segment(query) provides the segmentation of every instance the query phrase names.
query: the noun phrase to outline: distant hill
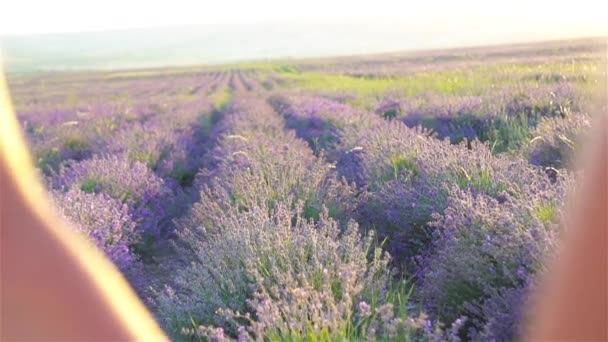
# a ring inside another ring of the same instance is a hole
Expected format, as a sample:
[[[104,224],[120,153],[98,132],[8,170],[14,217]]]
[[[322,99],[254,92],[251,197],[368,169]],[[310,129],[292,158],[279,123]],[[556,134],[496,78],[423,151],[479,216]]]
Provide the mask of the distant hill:
[[[442,32],[411,31],[401,23],[374,23],[373,27],[363,27],[354,23],[337,25],[330,22],[301,24],[287,23],[216,27],[204,26],[172,28],[139,29],[119,31],[26,35],[0,37],[6,69],[11,72],[126,69],[227,63],[240,61],[296,57],[300,58],[364,54],[461,46],[484,45],[488,42],[501,43],[516,41],[518,37],[479,32],[469,35],[447,36]],[[527,37],[526,40],[533,40],[537,37]]]

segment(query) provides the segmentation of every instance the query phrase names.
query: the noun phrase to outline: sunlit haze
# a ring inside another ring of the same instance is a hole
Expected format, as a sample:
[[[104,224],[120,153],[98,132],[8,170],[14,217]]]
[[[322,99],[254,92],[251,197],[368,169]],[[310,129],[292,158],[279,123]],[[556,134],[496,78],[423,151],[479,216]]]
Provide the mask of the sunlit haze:
[[[348,18],[361,19],[361,25],[374,26],[374,19],[389,18],[400,20],[405,27],[421,26],[442,29],[449,28],[451,33],[483,27],[488,31],[512,30],[519,33],[531,33],[546,34],[553,33],[592,35],[606,32],[604,6],[601,1],[586,0],[578,1],[556,1],[546,0],[532,1],[520,0],[495,2],[489,1],[392,1],[388,0],[366,1],[338,1],[316,0],[289,2],[278,0],[246,1],[241,0],[211,1],[181,0],[158,2],[140,0],[124,1],[120,0],[94,1],[60,0],[52,1],[21,0],[7,2],[1,7],[0,34],[15,34],[84,31],[199,24],[237,24],[281,20],[303,20],[330,18],[337,20]]]
[[[4,36],[4,61],[13,69],[29,69],[35,64],[37,69],[94,68],[116,68],[228,62],[255,59],[343,55],[495,44],[608,35],[608,28],[603,20],[606,12],[600,1],[584,0],[579,1],[521,0],[495,2],[470,0],[466,1],[338,1],[316,0],[293,2],[274,0],[250,1],[204,1],[176,0],[168,2],[132,1],[42,1],[24,0],[8,2],[0,8],[0,35]],[[108,33],[65,35],[59,33],[91,31]],[[66,63],[66,57],[79,57],[80,67],[73,61]],[[104,59],[86,62],[81,58],[92,56]],[[120,55],[120,63],[111,60]],[[37,35],[41,33],[58,33],[49,35]]]

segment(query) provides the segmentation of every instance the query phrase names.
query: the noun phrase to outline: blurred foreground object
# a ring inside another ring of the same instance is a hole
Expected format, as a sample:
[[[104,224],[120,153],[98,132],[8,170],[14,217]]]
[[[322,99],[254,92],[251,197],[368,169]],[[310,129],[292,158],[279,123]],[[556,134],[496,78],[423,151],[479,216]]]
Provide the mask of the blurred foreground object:
[[[551,265],[552,269],[545,277],[537,291],[535,305],[530,310],[529,330],[526,340],[533,341],[608,341],[608,187],[608,147],[606,94],[601,94],[601,111],[596,114],[592,132],[579,161],[585,170],[577,192],[570,201],[569,214],[566,222],[563,248]]]
[[[32,164],[11,106],[3,71],[0,65],[0,292],[0,341],[40,340],[81,341],[101,340],[106,341],[166,341],[165,336],[119,272],[102,254],[66,227],[64,222],[52,211],[45,191]]]

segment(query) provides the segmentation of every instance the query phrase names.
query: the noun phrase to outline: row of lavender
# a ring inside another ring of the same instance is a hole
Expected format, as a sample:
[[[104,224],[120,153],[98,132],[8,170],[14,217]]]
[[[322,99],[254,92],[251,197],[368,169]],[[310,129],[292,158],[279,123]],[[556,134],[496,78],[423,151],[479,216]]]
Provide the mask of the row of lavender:
[[[28,102],[18,105],[18,115],[23,124],[30,144],[41,168],[46,172],[56,168],[64,160],[82,160],[101,153],[124,154],[132,161],[141,161],[162,175],[173,175],[179,179],[184,170],[194,168],[188,164],[187,156],[198,131],[205,128],[199,118],[209,113],[211,104],[207,95],[227,81],[227,74],[206,74],[199,76],[177,77],[158,77],[147,80],[123,80],[99,82],[99,87],[88,84],[83,90],[80,83],[64,85],[63,92],[73,86],[71,95],[40,97],[36,94],[44,94],[49,85],[34,90]]]
[[[147,80],[135,79],[99,82],[101,85],[80,89],[78,81],[62,87],[63,95],[41,91],[39,96],[34,92],[17,104],[18,118],[22,121],[28,140],[40,167],[45,173],[52,198],[60,211],[76,230],[94,242],[128,276],[140,266],[140,260],[154,254],[150,244],[173,230],[172,218],[181,211],[186,197],[181,186],[191,183],[200,165],[214,108],[211,96],[227,86],[228,73],[211,73],[178,77],[155,77]],[[64,98],[70,87],[78,100],[71,102]],[[41,88],[50,87],[42,82]]]
[[[508,152],[522,155],[533,164],[545,167],[561,168],[569,166],[574,152],[580,144],[580,140],[590,129],[590,118],[586,111],[591,100],[580,92],[580,86],[561,80],[553,83],[541,83],[536,87],[499,87],[480,95],[467,95],[463,96],[428,94],[405,98],[388,96],[377,104],[376,113],[387,118],[400,120],[410,127],[421,126],[433,130],[440,139],[448,138],[454,143],[476,139],[489,142],[494,153]]]
[[[377,115],[319,97],[297,95],[276,97],[270,101],[287,119],[288,126],[293,128],[317,150],[321,151],[337,164],[338,173],[357,185],[357,207],[353,217],[366,229],[375,229],[381,237],[386,239],[389,250],[403,273],[415,279],[414,301],[423,307],[434,319],[450,323],[464,316],[469,319],[461,334],[475,340],[508,340],[520,333],[522,308],[543,267],[546,256],[554,249],[565,195],[572,183],[572,177],[564,171],[557,172],[553,181],[540,169],[522,159],[492,154],[489,147],[478,142],[456,144],[430,137],[430,131],[409,128],[399,121],[385,121]]]
[[[187,192],[203,162],[208,134],[231,91],[253,88],[248,73],[232,71],[181,75],[161,75],[148,78],[100,79],[94,86],[88,78],[82,80],[74,76],[61,79],[40,77],[37,82],[28,83],[29,93],[19,94],[23,88],[12,86],[19,99],[17,103],[18,117],[22,123],[29,143],[48,184],[53,200],[65,218],[81,233],[90,239],[103,251],[133,280],[144,281],[148,277],[142,273],[140,259],[152,259],[158,254],[153,245],[174,231],[173,219],[191,203],[191,197]]]
[[[304,141],[297,138],[292,130],[285,130],[285,122],[260,96],[237,95],[212,134],[218,142],[209,155],[206,167],[198,173],[196,183],[200,190],[200,200],[194,204],[189,215],[179,221],[177,250],[188,266],[178,270],[172,287],[166,287],[157,297],[157,311],[160,319],[177,338],[188,336],[220,340],[234,338],[240,340],[333,340],[437,338],[455,338],[460,322],[444,334],[423,315],[411,318],[406,296],[408,291],[403,283],[395,281],[396,274],[389,269],[390,258],[379,246],[372,232],[362,236],[357,223],[350,219],[357,200],[354,186],[339,180],[335,168],[322,158],[316,157]]]

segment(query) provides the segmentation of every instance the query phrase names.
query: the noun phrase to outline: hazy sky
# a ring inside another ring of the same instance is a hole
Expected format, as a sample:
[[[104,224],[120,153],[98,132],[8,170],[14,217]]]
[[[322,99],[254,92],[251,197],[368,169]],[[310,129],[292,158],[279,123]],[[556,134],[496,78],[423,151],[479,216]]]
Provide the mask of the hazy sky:
[[[283,20],[298,22],[316,20],[355,21],[363,25],[371,25],[375,22],[386,20],[399,20],[407,27],[418,27],[422,29],[448,30],[455,33],[462,31],[480,30],[501,32],[510,30],[523,38],[528,34],[550,38],[558,36],[583,36],[604,34],[608,33],[606,21],[606,7],[601,0],[580,0],[572,1],[550,0],[518,0],[484,1],[461,0],[451,1],[425,0],[414,1],[400,0],[369,0],[365,1],[345,0],[305,0],[299,1],[277,0],[178,0],[164,1],[138,0],[20,0],[14,1],[6,0],[0,7],[0,35],[57,32],[70,32],[199,24],[212,26],[220,24],[232,25]]]
[[[294,57],[318,57],[471,46],[596,36],[608,36],[607,11],[601,0],[515,0],[489,1],[457,0],[449,1],[427,0],[304,0],[300,1],[278,0],[173,0],[161,2],[150,0],[5,0],[0,7],[0,44],[3,62],[8,70],[18,71],[41,70],[112,69],[222,63]]]

